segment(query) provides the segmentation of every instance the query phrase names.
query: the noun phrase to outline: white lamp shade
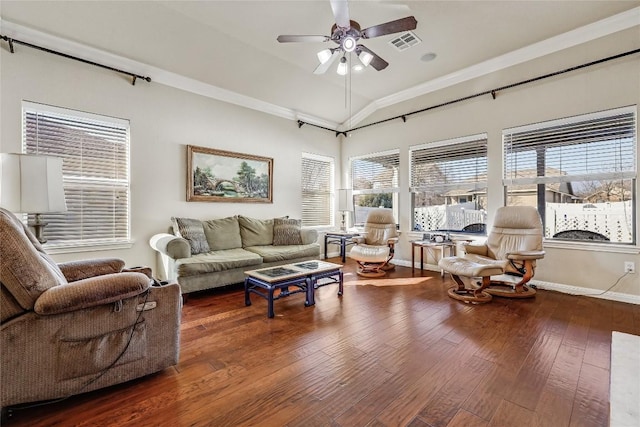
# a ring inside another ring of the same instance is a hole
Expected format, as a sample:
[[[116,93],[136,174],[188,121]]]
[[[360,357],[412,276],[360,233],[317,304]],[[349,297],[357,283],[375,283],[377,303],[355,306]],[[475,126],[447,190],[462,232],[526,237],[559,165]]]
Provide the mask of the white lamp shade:
[[[325,49],[323,50],[318,52],[317,55],[318,59],[321,64],[325,64],[332,56],[333,54],[330,49]]]
[[[336,72],[340,75],[346,75],[348,72],[348,66],[346,58],[342,57],[340,63],[338,64]]]
[[[338,208],[339,211],[352,211],[354,207],[353,208],[353,203],[352,190],[348,189],[339,189],[337,194]]]
[[[358,56],[360,60],[365,67],[369,66],[371,62],[373,59],[373,54],[372,56],[369,52],[363,51],[361,51]]]
[[[18,213],[41,213],[66,211],[66,204],[63,185],[62,158],[38,155],[26,155],[1,153],[0,158],[0,206],[10,211]]]

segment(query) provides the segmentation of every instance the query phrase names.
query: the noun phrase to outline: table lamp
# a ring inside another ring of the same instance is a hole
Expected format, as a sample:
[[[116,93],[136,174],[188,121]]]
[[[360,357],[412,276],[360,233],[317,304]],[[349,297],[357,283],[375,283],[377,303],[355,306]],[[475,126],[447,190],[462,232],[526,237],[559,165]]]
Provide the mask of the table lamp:
[[[0,206],[15,213],[22,213],[35,214],[35,220],[27,224],[34,228],[36,238],[41,244],[47,241],[43,236],[43,230],[47,223],[42,221],[40,214],[66,211],[65,195],[63,185],[62,158],[41,155],[0,153]]]
[[[346,232],[346,216],[347,212],[353,211],[354,207],[353,202],[352,190],[348,189],[339,189],[337,194],[338,202],[338,210],[342,213],[341,230],[342,232]]]

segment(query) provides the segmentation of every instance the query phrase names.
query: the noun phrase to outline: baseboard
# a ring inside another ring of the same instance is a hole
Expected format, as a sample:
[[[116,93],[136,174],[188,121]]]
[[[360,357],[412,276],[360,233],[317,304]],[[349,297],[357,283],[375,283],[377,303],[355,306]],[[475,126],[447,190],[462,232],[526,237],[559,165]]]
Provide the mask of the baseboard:
[[[640,305],[640,296],[616,292],[609,291],[605,293],[596,289],[592,289],[576,286],[536,280],[532,280],[530,283],[536,286],[538,289],[555,291],[572,295],[576,295],[587,296],[609,300]],[[398,259],[393,259],[392,263],[405,267],[411,267],[411,261]],[[436,265],[425,264],[423,269],[430,271],[441,271]],[[416,268],[420,268],[418,264]]]

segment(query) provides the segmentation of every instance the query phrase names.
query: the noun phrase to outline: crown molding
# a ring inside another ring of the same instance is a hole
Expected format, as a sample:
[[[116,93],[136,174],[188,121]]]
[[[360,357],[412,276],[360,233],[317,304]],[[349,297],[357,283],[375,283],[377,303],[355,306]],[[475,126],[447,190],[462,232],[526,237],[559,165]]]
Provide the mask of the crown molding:
[[[9,37],[109,66],[152,77],[153,82],[289,120],[295,121],[300,120],[323,127],[345,131],[356,126],[378,110],[399,103],[516,65],[640,25],[640,6],[550,38],[431,80],[388,96],[373,101],[341,124],[270,103],[140,62],[4,20],[0,19],[0,27],[3,34]]]
[[[152,77],[153,82],[217,100],[293,121],[302,120],[308,123],[334,129],[338,128],[338,123],[270,103],[175,73],[156,67],[63,38],[0,19],[0,28],[3,35],[19,40],[111,67],[121,69],[133,73]]]
[[[572,47],[640,25],[640,6],[626,11],[530,45],[437,78],[385,97],[373,101],[355,114],[347,121],[340,125],[340,129],[344,129],[347,123],[352,128],[379,109],[383,108],[470,80],[516,65],[529,61]]]

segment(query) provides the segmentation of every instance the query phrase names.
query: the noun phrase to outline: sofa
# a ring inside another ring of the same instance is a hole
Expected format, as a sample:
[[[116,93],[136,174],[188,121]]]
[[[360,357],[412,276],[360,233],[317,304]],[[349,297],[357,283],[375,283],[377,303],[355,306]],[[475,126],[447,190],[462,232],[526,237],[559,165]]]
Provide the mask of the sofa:
[[[24,403],[61,398],[121,383],[153,373],[178,363],[181,304],[179,286],[175,283],[163,285],[152,282],[150,269],[138,268],[124,269],[124,261],[113,258],[75,261],[57,264],[45,253],[40,243],[19,219],[10,212],[0,208],[0,374],[0,405],[4,408]]]
[[[244,282],[244,271],[316,259],[320,257],[320,245],[318,241],[318,232],[314,229],[301,227],[301,220],[287,218],[259,219],[238,215],[224,218],[207,220],[173,217],[170,232],[157,234],[150,239],[150,245],[158,254],[158,269],[160,278],[177,281],[180,285],[182,294]]]

